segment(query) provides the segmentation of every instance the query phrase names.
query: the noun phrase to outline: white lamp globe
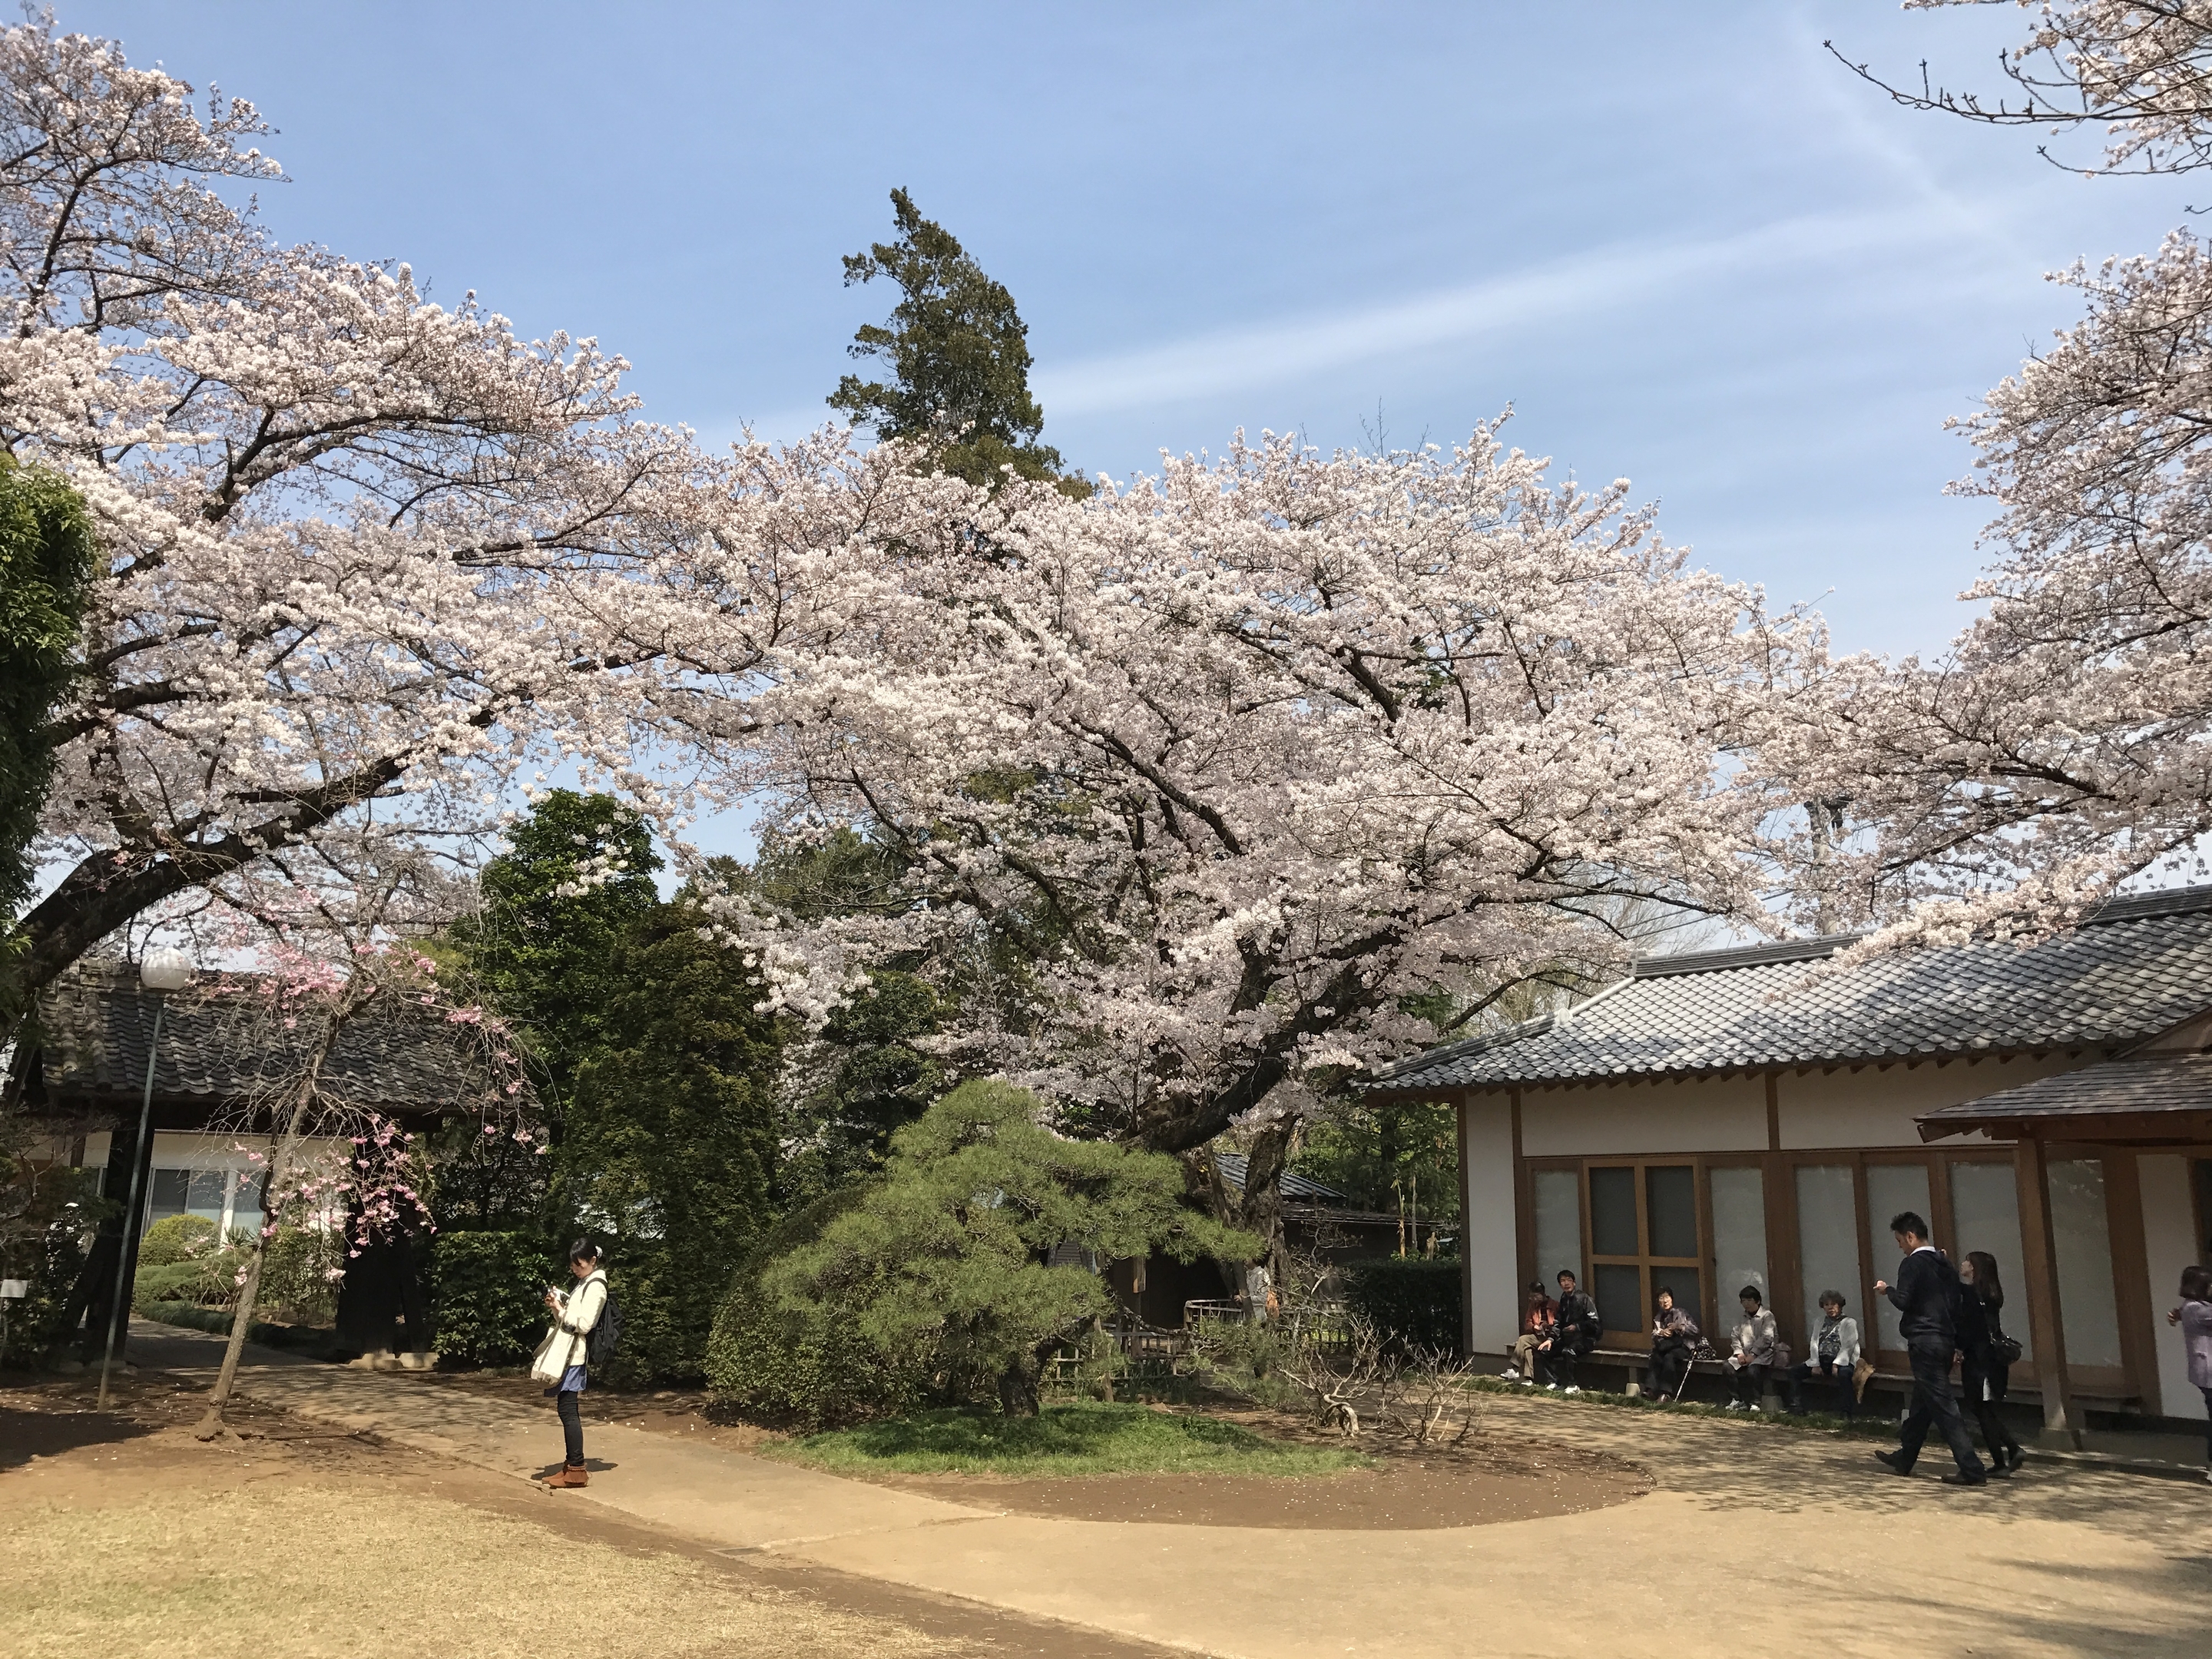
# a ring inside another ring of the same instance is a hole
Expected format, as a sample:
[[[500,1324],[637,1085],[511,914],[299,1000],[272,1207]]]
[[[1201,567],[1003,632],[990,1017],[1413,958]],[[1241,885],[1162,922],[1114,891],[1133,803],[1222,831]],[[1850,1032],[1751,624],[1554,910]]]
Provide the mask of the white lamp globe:
[[[182,989],[191,980],[193,969],[191,959],[185,952],[168,946],[148,949],[142,956],[140,971],[141,983],[146,989],[157,992],[172,992]]]

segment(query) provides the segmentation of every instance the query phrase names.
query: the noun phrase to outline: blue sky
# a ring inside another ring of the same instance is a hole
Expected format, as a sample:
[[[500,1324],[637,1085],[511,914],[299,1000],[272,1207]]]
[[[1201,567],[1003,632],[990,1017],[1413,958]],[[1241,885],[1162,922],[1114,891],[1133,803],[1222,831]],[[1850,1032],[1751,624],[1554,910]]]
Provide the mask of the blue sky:
[[[1390,442],[1451,441],[1510,403],[1510,440],[1593,483],[1626,475],[1700,563],[1826,610],[1843,647],[1934,650],[1959,624],[1984,507],[1942,495],[1972,456],[1942,426],[2077,310],[2042,274],[2076,258],[2147,251],[2185,214],[2186,184],[2072,179],[2037,159],[2033,138],[1896,109],[1821,52],[1824,37],[1900,75],[1982,82],[2025,19],[2011,6],[1903,15],[1888,3],[918,5],[64,3],[60,25],[120,38],[135,60],[252,98],[282,131],[267,144],[295,179],[262,193],[274,229],[358,257],[407,258],[441,298],[473,289],[531,334],[566,327],[628,356],[650,413],[724,440],[743,423],[790,436],[820,421],[853,328],[889,309],[886,293],[841,287],[838,258],[887,233],[889,189],[902,184],[1013,291],[1030,325],[1048,436],[1073,464],[1125,477],[1170,450],[1218,449],[1239,425],[1357,445],[1378,422]]]

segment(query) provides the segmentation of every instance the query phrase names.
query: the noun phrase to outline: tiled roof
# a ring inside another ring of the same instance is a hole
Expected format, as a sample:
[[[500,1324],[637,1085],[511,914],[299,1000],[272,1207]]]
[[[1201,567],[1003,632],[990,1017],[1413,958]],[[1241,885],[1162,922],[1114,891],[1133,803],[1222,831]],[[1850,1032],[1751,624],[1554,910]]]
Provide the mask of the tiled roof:
[[[50,1099],[138,1096],[143,1087],[156,1000],[127,969],[88,963],[67,973],[39,998],[40,1065]],[[284,1077],[298,1064],[290,1048],[307,1035],[272,1030],[245,999],[209,994],[219,979],[170,995],[161,1028],[155,1079],[156,1099],[237,1100]],[[389,1110],[432,1110],[459,1097],[465,1053],[439,1021],[374,1010],[360,1016],[342,1033],[324,1077],[330,1093]]]
[[[2212,1054],[2188,1053],[2145,1056],[2107,1062],[2042,1079],[1969,1102],[1924,1114],[1918,1120],[1925,1139],[1966,1131],[1990,1122],[2148,1114],[2191,1113],[2212,1115]]]
[[[1342,1204],[1346,1196],[1340,1191],[1286,1170],[1279,1176],[1278,1190],[1284,1198],[1312,1204]],[[1241,1191],[1244,1186],[1249,1163],[1245,1154],[1229,1152],[1216,1152],[1215,1161],[1224,1180],[1231,1186]]]
[[[2212,1006],[2212,886],[2112,900],[2073,931],[2027,948],[1997,941],[1896,951],[1843,972],[1815,977],[1817,964],[1853,941],[1844,936],[1641,961],[1631,975],[1568,1011],[1412,1057],[1380,1073],[1371,1087],[1396,1096],[1423,1091],[1727,1073],[1775,1066],[2119,1047],[2144,1040]]]

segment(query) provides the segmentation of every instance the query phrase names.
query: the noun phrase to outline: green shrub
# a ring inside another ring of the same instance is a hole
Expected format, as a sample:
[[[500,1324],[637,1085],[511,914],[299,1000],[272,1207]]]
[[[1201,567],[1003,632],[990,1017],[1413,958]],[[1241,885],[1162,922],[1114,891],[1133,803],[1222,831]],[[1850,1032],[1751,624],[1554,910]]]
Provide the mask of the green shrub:
[[[1462,1342],[1461,1263],[1456,1260],[1381,1259],[1350,1262],[1339,1270],[1346,1307],[1372,1321],[1388,1345],[1399,1352],[1426,1348],[1456,1355]]]
[[[836,1317],[814,1306],[793,1306],[769,1296],[763,1286],[769,1265],[779,1256],[817,1237],[825,1224],[857,1203],[866,1188],[853,1187],[834,1192],[793,1212],[764,1234],[738,1267],[714,1322],[704,1366],[707,1381],[720,1400],[753,1418],[812,1429],[902,1411],[927,1397],[930,1379],[918,1370],[889,1364],[848,1318]]]
[[[143,1314],[157,1304],[182,1304],[216,1308],[228,1307],[234,1300],[238,1260],[228,1250],[200,1258],[140,1267],[134,1279],[131,1302],[134,1311]]]
[[[337,1282],[330,1274],[343,1267],[345,1258],[342,1236],[319,1228],[282,1228],[266,1246],[257,1298],[258,1309],[274,1317],[281,1316],[287,1322],[312,1325],[329,1325],[335,1321]]]
[[[514,1364],[529,1359],[548,1325],[543,1295],[545,1286],[562,1281],[566,1273],[540,1237],[532,1233],[511,1231],[463,1231],[438,1233],[430,1250],[430,1293],[441,1357],[469,1365]]]
[[[141,1241],[138,1255],[139,1267],[165,1267],[207,1256],[217,1248],[217,1224],[206,1218],[191,1214],[175,1214],[159,1219],[148,1230]]]

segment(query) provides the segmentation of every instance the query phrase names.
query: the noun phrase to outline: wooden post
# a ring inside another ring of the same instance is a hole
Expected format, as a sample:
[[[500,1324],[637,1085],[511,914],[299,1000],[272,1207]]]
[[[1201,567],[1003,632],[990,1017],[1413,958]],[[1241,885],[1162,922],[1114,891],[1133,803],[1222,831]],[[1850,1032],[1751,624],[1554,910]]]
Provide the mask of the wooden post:
[[[2063,1327],[2063,1313],[2056,1272],[2056,1246],[2049,1194],[2046,1147],[2041,1139],[2029,1135],[2015,1144],[2014,1160],[2024,1256],[2023,1265],[2045,1431],[2059,1437],[2065,1448],[2080,1450],[2081,1422],[2072,1397]]]
[[[2155,1418],[2163,1414],[2162,1392],[2158,1374],[2155,1326],[2142,1206],[2139,1153],[2129,1146],[2103,1148],[2107,1215],[2123,1358],[2144,1415]]]

